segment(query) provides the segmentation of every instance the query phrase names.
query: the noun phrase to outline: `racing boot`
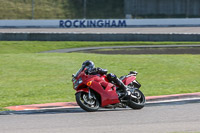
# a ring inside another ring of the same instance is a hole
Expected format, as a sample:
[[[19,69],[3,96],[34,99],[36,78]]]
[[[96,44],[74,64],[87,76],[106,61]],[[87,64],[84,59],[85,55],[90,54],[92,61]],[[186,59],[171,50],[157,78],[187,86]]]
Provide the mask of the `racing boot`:
[[[116,84],[123,90],[123,94],[122,92],[121,95],[118,97],[121,99],[128,99],[130,97],[131,93],[128,89],[126,85],[118,78],[115,80],[117,81]]]
[[[114,74],[110,73],[107,75],[107,79],[111,82],[113,82],[120,87],[123,91],[124,92],[119,95],[119,99],[121,99],[128,98],[131,94],[130,90],[129,92],[127,86]]]

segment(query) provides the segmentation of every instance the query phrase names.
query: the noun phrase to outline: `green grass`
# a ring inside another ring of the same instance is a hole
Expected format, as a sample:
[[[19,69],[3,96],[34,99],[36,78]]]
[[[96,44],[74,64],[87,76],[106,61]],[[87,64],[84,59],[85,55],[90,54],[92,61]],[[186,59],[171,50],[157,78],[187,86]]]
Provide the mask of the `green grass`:
[[[74,96],[75,91],[72,88],[71,75],[77,71],[81,65],[83,61],[88,60],[88,59],[94,61],[95,65],[99,67],[106,68],[111,72],[119,76],[127,74],[130,70],[135,70],[139,72],[138,77],[138,81],[140,81],[142,85],[141,89],[146,96],[161,95],[184,93],[199,92],[200,88],[200,55],[105,55],[97,54],[75,53],[34,53],[42,51],[59,48],[74,47],[79,47],[85,44],[89,46],[95,45],[102,46],[102,43],[98,42],[95,43],[91,42],[18,42],[0,42],[0,100],[0,107],[4,107],[13,105],[30,104],[54,102],[64,102],[75,101]],[[114,45],[114,42],[110,44],[107,42],[103,42],[107,45]],[[116,45],[120,45],[119,41]]]
[[[4,108],[0,107],[0,111],[11,111],[11,110]]]
[[[13,53],[13,54],[20,53],[36,53],[38,52],[51,50],[69,48],[87,47],[102,46],[119,46],[136,45],[169,45],[178,44],[176,45],[186,44],[190,45],[191,44],[200,44],[200,42],[82,42],[64,41],[0,41],[0,54]]]

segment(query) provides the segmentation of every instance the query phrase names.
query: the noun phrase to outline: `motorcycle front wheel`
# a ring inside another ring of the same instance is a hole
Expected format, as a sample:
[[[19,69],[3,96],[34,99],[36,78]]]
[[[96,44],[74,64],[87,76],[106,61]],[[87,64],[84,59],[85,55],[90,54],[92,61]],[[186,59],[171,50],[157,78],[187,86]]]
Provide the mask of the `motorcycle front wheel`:
[[[128,106],[133,109],[142,109],[144,106],[146,101],[145,98],[144,94],[138,89],[136,89],[130,97],[130,99],[128,103]]]
[[[89,97],[88,93],[84,92],[80,92],[76,94],[76,100],[78,105],[84,110],[89,112],[93,112],[98,110],[100,105],[99,106],[99,102],[98,99],[94,96],[91,97],[93,98],[89,98]]]

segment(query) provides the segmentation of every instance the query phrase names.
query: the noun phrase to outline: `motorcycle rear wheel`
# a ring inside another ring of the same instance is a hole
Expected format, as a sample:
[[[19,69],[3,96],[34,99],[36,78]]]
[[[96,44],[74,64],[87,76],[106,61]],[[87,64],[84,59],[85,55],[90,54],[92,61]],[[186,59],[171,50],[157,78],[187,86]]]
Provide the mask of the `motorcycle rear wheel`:
[[[89,99],[89,97],[88,93],[84,92],[80,92],[76,94],[76,100],[78,105],[84,110],[89,112],[93,112],[98,110],[100,105],[98,100],[94,95],[93,98]]]
[[[146,101],[145,98],[144,94],[138,89],[136,89],[135,92],[135,94],[138,94],[136,96],[137,98],[130,97],[130,99],[128,103],[128,106],[133,109],[142,109],[144,106]]]

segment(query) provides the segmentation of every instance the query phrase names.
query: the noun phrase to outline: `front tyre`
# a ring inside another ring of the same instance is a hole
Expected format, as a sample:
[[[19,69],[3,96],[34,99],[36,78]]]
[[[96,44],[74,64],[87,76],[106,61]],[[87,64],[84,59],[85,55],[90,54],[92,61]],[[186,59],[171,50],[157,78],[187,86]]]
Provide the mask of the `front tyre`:
[[[97,98],[96,99],[95,95],[90,98],[89,97],[88,93],[84,92],[80,92],[76,94],[76,100],[78,105],[84,110],[89,112],[93,112],[98,110],[99,108],[99,102]]]
[[[135,91],[131,94],[130,99],[128,103],[128,106],[133,109],[142,109],[144,106],[146,101],[145,98],[144,94],[138,89],[135,89],[137,90],[133,90]]]

